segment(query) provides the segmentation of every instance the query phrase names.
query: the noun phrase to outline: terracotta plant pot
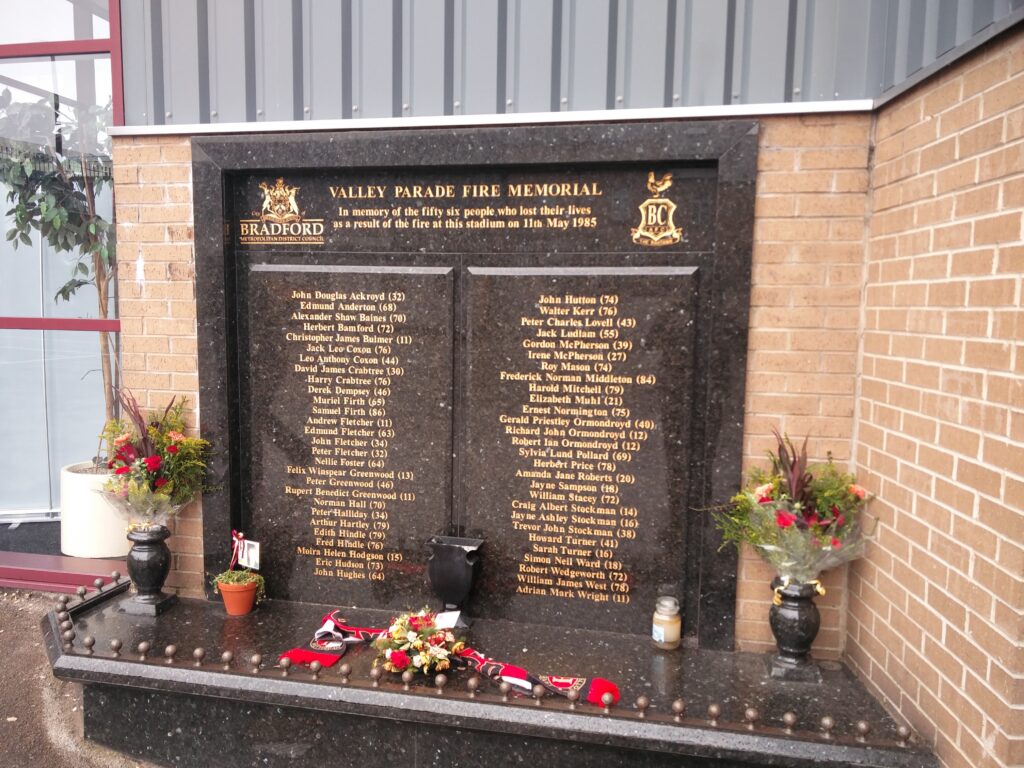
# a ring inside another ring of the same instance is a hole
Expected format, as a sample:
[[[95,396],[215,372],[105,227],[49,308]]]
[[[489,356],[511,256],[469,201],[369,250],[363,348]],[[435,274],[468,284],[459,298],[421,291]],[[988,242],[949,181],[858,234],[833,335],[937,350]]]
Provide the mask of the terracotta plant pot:
[[[254,607],[258,585],[255,581],[248,583],[241,584],[221,583],[216,587],[222,596],[226,612],[233,616],[241,616],[250,613]]]

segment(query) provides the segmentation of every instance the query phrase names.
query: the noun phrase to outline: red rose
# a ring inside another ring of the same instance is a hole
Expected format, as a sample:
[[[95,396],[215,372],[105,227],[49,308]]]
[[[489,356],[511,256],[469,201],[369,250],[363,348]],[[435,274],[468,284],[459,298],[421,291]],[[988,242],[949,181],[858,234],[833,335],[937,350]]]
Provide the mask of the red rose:
[[[389,658],[390,661],[397,671],[401,671],[407,668],[411,662],[408,656],[404,651],[398,650],[393,650]]]
[[[831,547],[834,549],[839,549],[842,545],[839,539],[835,537],[831,537]]]
[[[836,528],[842,527],[846,522],[844,517],[841,513],[835,517],[835,524]]]
[[[809,525],[817,525],[820,521],[817,514],[815,510],[813,510],[804,517]]]
[[[115,474],[122,475],[130,472],[130,467],[123,466],[115,469]]]
[[[173,445],[168,445],[166,449],[168,453],[173,454],[177,453],[179,450],[178,446],[171,444]]]
[[[796,515],[789,512],[781,511],[782,510],[776,512],[776,523],[779,528],[787,528],[793,525],[797,519]]]
[[[153,455],[144,459],[147,470],[151,472],[155,472],[160,468],[162,461],[161,457],[158,455]]]
[[[168,480],[165,478],[158,478],[155,482],[155,488],[159,488],[167,484]]]

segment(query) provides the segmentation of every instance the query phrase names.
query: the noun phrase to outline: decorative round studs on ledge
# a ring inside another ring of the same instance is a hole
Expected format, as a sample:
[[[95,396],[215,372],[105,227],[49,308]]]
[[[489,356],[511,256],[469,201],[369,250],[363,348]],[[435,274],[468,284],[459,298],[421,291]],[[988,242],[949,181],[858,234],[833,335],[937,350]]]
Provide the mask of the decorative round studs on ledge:
[[[151,643],[147,641],[143,641],[138,644],[137,649],[139,656],[139,661],[147,661],[147,655],[151,648]]]
[[[87,588],[83,585],[76,588],[76,594],[80,599],[84,599],[84,598],[87,593]]]
[[[221,654],[221,662],[223,666],[223,671],[229,671],[234,657],[232,652],[229,649]]]
[[[206,653],[205,649],[201,647],[197,647],[193,652],[194,666],[197,667],[201,667],[203,663]]]
[[[544,686],[540,684],[535,684],[532,689],[532,695],[535,701],[535,706],[542,706],[544,698],[546,694],[546,690]]]
[[[93,585],[97,591],[102,591],[104,585],[104,581],[101,577],[94,580]]]
[[[380,684],[380,680],[384,670],[380,667],[373,667],[370,671],[369,675],[372,681],[372,688],[379,688]]]
[[[73,642],[75,638],[75,633],[73,629],[68,629],[63,632],[62,637],[64,641],[64,648],[69,651],[73,648]]]
[[[95,638],[91,636],[87,636],[83,639],[82,643],[85,648],[86,655],[93,655],[93,648],[95,644]]]
[[[65,610],[61,610],[56,613],[56,618],[58,622],[68,621],[70,617],[68,612]]]
[[[782,717],[785,734],[792,734],[798,719],[796,713],[787,710]]]
[[[434,682],[435,690],[437,695],[443,695],[444,689],[447,684],[448,680],[447,676],[443,674],[439,674],[435,676]]]
[[[567,698],[569,702],[569,710],[576,710],[579,697],[579,692],[575,690],[571,690],[567,695]]]
[[[822,738],[828,739],[832,739],[832,731],[835,726],[835,720],[830,716],[826,715],[820,720],[821,734]]]
[[[512,685],[506,681],[502,681],[499,685],[499,690],[502,695],[502,701],[507,703],[510,699],[510,693],[512,689]]]
[[[611,692],[607,692],[601,695],[601,702],[603,706],[603,710],[605,714],[611,714],[611,707],[614,702],[614,697]]]
[[[414,678],[415,673],[411,670],[407,669],[402,673],[401,678],[403,685],[403,690],[407,691],[411,690],[411,683]]]
[[[341,683],[346,685],[349,684],[349,678],[351,674],[352,670],[351,665],[347,663],[342,663],[339,668],[339,674],[341,679]]]
[[[760,718],[760,713],[756,708],[752,707],[745,708],[744,717],[745,722],[748,730],[754,730],[758,721]]]
[[[113,658],[120,658],[120,651],[122,647],[122,641],[116,638],[115,638],[110,641],[109,645],[112,652]]]
[[[175,656],[177,652],[177,647],[172,644],[165,646],[164,655],[167,664],[172,664]]]
[[[718,720],[721,716],[721,706],[716,703],[711,703],[707,709],[707,716],[709,724],[715,728],[718,724]]]
[[[871,731],[871,724],[865,720],[861,720],[856,723],[856,734],[857,732],[856,740],[861,743],[865,743]]]
[[[60,623],[59,628],[62,632],[65,632],[73,629],[73,623],[69,620],[65,620]]]
[[[637,697],[635,704],[638,711],[638,718],[646,718],[646,711],[650,705],[650,700],[645,694]]]
[[[318,661],[313,660],[309,665],[309,669],[312,676],[313,680],[319,680],[319,674],[322,668],[322,664]]]
[[[285,657],[279,660],[279,665],[282,670],[282,677],[288,677],[290,668],[292,664],[291,658]]]
[[[677,699],[672,702],[671,709],[674,716],[674,721],[678,723],[682,721],[686,711],[686,702],[682,699]]]
[[[262,656],[259,654],[253,654],[250,659],[250,663],[252,668],[252,674],[259,674],[262,662]]]
[[[899,741],[899,745],[902,747],[908,747],[911,735],[910,729],[904,725],[900,725],[897,729],[897,733]]]
[[[475,698],[480,684],[480,678],[475,675],[467,679],[466,686],[469,698]]]
[[[114,583],[116,583],[120,580],[121,576],[120,572],[116,570],[111,572],[111,578]]]
[[[70,600],[70,596],[63,594],[58,596],[57,601],[58,605],[62,606],[62,610],[66,610],[66,607]]]

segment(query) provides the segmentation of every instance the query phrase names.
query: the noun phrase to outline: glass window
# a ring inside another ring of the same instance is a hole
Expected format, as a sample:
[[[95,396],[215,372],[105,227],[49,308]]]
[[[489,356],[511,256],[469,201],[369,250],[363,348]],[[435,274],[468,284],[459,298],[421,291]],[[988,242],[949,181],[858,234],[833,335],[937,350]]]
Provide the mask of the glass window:
[[[10,406],[0,421],[0,443],[18,448],[0,454],[0,482],[6,490],[0,497],[0,520],[6,512],[45,512],[59,508],[59,470],[66,464],[89,460],[95,455],[105,416],[99,332],[71,330],[0,330],[0,400]],[[111,116],[111,79],[109,55],[89,55],[0,60],[0,160],[18,157],[38,175],[56,169],[77,179],[71,193],[85,212],[91,198],[94,212],[113,226],[110,148],[107,130]],[[58,251],[34,228],[17,249],[4,237],[13,225],[13,217],[7,216],[9,186],[0,184],[0,316],[35,318],[64,318],[73,326],[75,318],[99,318],[100,308],[96,286],[90,283],[92,258],[76,249]],[[56,296],[71,278],[84,281],[67,301]],[[114,295],[111,289],[107,317],[114,317]],[[89,178],[90,194],[86,194],[84,179]],[[88,270],[75,269],[81,260]]]
[[[8,44],[109,38],[108,6],[105,0],[34,0],[30,3],[20,0],[0,0],[0,15],[4,22],[0,25],[0,44]]]
[[[0,496],[0,516],[3,510],[47,510],[51,508],[45,401],[44,372],[42,361],[43,333],[38,331],[0,330],[0,396],[5,404],[4,418],[0,419],[0,445],[10,446],[9,450],[0,451],[0,479],[5,491]]]

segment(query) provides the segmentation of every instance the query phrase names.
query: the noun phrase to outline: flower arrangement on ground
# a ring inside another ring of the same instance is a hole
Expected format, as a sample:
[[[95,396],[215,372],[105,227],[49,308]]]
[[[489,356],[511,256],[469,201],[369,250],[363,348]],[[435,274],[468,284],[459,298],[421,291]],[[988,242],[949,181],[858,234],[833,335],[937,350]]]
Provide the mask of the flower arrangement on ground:
[[[435,624],[436,615],[424,608],[418,612],[402,614],[393,620],[388,630],[372,642],[378,653],[374,666],[380,665],[389,672],[402,672],[408,668],[428,674],[448,670],[452,665],[452,658],[464,649],[464,643],[457,640],[450,630],[437,628]]]
[[[164,411],[144,416],[137,401],[129,391],[120,389],[118,396],[127,419],[115,419],[108,422],[103,435],[107,443],[110,457],[108,468],[114,471],[104,489],[108,498],[129,517],[130,529],[150,528],[162,525],[200,492],[211,489],[206,480],[210,445],[205,439],[185,436],[184,409],[187,401],[173,398]]]
[[[716,513],[716,521],[725,541],[736,545],[749,544],[776,570],[785,583],[812,583],[824,571],[860,556],[863,552],[864,536],[860,516],[869,498],[865,489],[856,484],[854,477],[836,467],[831,457],[823,464],[808,464],[806,440],[798,451],[789,439],[773,429],[777,442],[776,453],[769,452],[770,469],[756,468],[750,473],[748,485],[731,500],[731,505]]]

